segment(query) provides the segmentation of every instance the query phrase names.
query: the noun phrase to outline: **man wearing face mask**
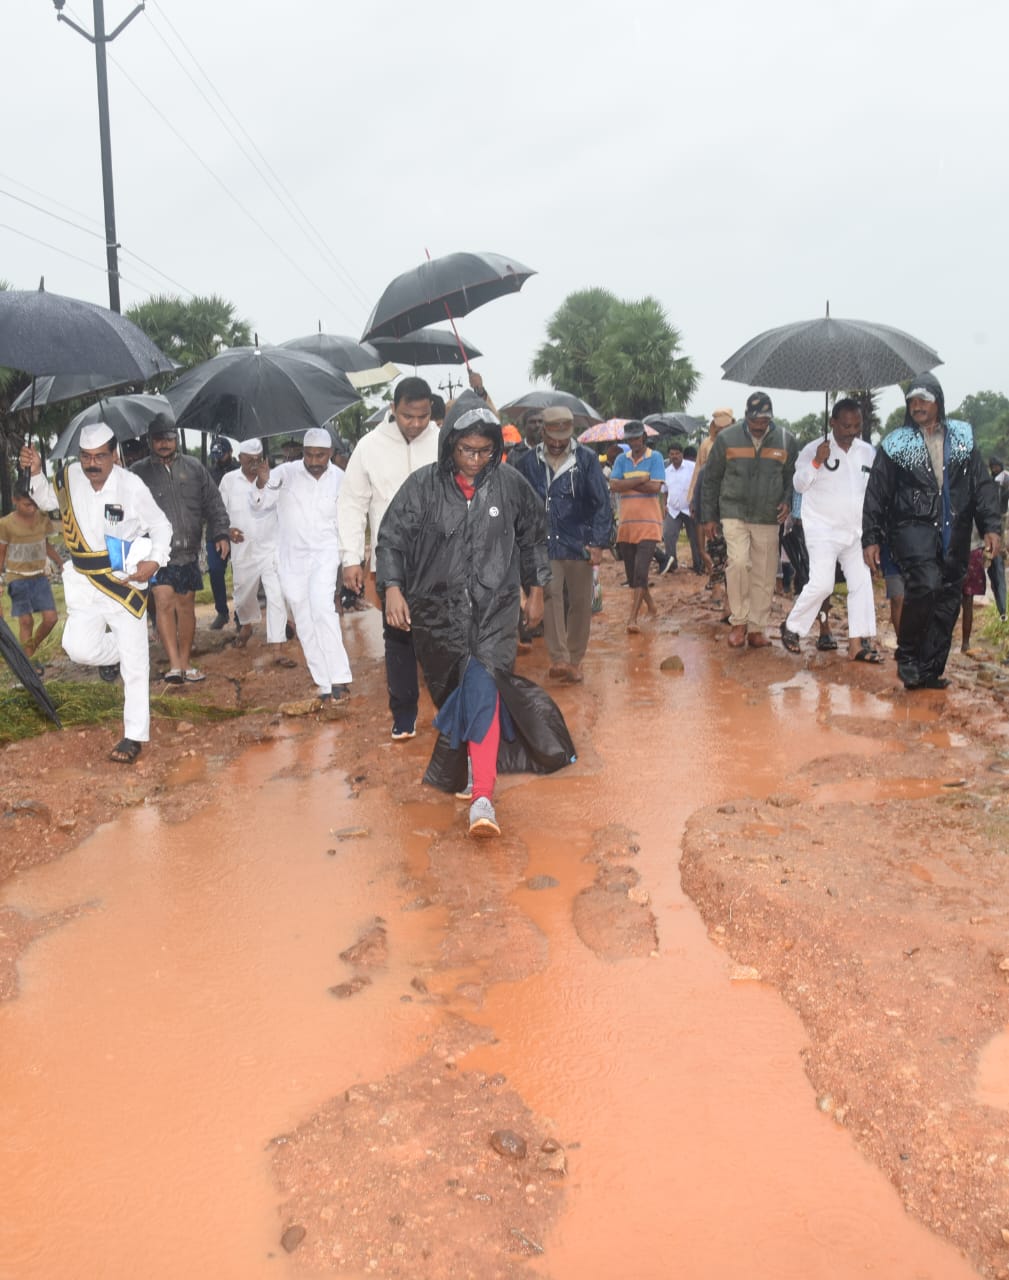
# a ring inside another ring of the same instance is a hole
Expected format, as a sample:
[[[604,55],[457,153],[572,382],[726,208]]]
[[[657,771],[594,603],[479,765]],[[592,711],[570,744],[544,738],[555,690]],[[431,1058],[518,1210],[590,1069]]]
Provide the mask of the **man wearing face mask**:
[[[335,602],[341,555],[338,527],[338,501],[345,474],[332,463],[333,440],[326,428],[313,428],[304,433],[302,459],[282,464],[271,470],[264,458],[258,465],[255,487],[250,492],[250,506],[254,514],[275,509],[278,523],[278,557],[282,590],[294,618],[297,635],[320,702],[327,703],[347,697],[352,677]]]
[[[31,472],[30,493],[40,510],[60,509],[64,539],[71,558],[62,571],[67,614],[62,643],[72,662],[97,666],[102,679],[112,683],[121,674],[124,685],[124,734],[108,758],[117,763],[133,764],[150,735],[149,679],[149,649],[146,624],[147,586],[153,574],[169,560],[172,531],[169,521],[141,480],[117,465],[115,436],[107,425],[100,423],[82,429],[79,446],[79,461],[59,470],[54,487],[43,475],[39,453],[32,447],[22,448],[19,462]]]
[[[200,682],[207,677],[190,663],[196,627],[195,592],[204,586],[198,560],[204,537],[214,543],[222,561],[230,554],[230,531],[227,511],[209,471],[195,458],[178,451],[178,433],[173,421],[162,413],[152,419],[147,430],[152,455],[134,464],[130,471],[144,482],[169,520],[173,532],[170,562],[152,579],[158,635],[169,659],[169,669],[163,678],[169,684]]]
[[[880,573],[881,546],[885,541],[904,581],[904,593],[896,654],[899,675],[906,689],[945,689],[949,683],[944,672],[968,566],[972,528],[976,526],[990,557],[999,553],[1001,520],[996,486],[975,443],[970,424],[946,417],[942,386],[930,373],[915,377],[906,395],[905,424],[888,434],[877,451],[864,498],[862,544],[865,561],[874,573]]]
[[[277,565],[277,521],[275,509],[253,512],[250,501],[264,455],[262,443],[257,437],[240,442],[238,468],[228,472],[220,479],[219,490],[226,507],[231,527],[234,607],[239,624],[238,645],[244,647],[261,619],[258,591],[261,583],[266,597],[266,639],[268,644],[283,644],[286,638],[287,615]]]

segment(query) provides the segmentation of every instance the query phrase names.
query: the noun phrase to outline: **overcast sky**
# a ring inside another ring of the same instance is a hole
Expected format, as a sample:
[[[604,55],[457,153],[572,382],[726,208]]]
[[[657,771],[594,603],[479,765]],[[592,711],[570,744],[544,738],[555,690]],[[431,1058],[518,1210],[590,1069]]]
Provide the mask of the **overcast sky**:
[[[768,328],[823,313],[879,321],[907,330],[940,351],[948,405],[979,389],[1009,390],[1009,306],[1006,301],[1009,100],[1005,71],[1009,10],[1000,0],[695,0],[474,3],[336,3],[324,0],[148,0],[147,9],[109,46],[112,140],[124,307],[160,290],[222,294],[268,343],[323,329],[358,335],[385,282],[424,258],[463,249],[501,252],[538,269],[520,293],[485,306],[459,322],[462,334],[486,353],[477,364],[499,404],[529,389],[528,367],[550,314],[572,290],[599,285],[629,299],[652,293],[662,303],[703,379],[690,411],[742,406],[747,389],[721,380],[720,364],[747,339]],[[56,19],[50,0],[2,0],[5,124],[0,169],[0,277],[30,289],[44,273],[49,290],[107,302],[93,48]],[[324,244],[291,218],[234,138],[270,169]],[[790,419],[819,408],[821,397],[777,391],[774,406]],[[105,0],[109,30],[128,14],[132,0]],[[92,27],[90,0],[69,0],[65,12]],[[20,201],[29,201],[99,234],[88,234]],[[265,162],[235,125],[228,110],[240,119]]]

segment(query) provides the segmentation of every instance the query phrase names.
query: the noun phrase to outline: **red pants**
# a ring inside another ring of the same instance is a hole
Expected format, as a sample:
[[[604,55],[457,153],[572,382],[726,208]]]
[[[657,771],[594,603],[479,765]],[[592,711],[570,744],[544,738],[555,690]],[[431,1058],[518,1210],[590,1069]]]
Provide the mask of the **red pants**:
[[[497,772],[497,758],[500,739],[500,698],[495,701],[494,716],[483,740],[478,743],[471,740],[467,744],[473,777],[473,800],[480,798],[492,799]]]

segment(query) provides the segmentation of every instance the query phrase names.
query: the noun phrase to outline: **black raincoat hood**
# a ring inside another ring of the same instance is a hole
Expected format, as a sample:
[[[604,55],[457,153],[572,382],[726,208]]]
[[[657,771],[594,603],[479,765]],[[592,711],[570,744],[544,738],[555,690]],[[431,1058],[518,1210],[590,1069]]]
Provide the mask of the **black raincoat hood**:
[[[461,436],[473,432],[484,435],[494,443],[494,452],[490,460],[477,477],[477,484],[482,485],[489,474],[499,466],[503,457],[503,434],[499,420],[483,399],[467,389],[459,397],[448,411],[440,429],[439,442],[439,467],[451,473],[455,470],[452,454],[453,446]]]
[[[946,423],[946,415],[943,388],[936,377],[930,373],[923,373],[912,379],[909,386],[909,390],[920,388],[928,391],[936,397],[939,413],[939,421]],[[906,407],[906,412],[904,426],[917,427],[910,414],[910,411]]]

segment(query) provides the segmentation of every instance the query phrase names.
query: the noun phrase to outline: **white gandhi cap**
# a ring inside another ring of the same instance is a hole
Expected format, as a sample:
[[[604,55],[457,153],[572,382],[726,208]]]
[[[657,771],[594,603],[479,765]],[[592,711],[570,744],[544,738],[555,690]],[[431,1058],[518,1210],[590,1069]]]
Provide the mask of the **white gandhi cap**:
[[[104,444],[115,438],[113,430],[103,421],[83,428],[80,433],[79,447],[88,451],[101,448]]]
[[[306,430],[303,440],[303,446],[309,448],[321,448],[332,449],[333,443],[330,433],[324,428],[317,427]]]
[[[263,453],[262,441],[258,438],[250,438],[239,443],[239,454],[255,457]]]

